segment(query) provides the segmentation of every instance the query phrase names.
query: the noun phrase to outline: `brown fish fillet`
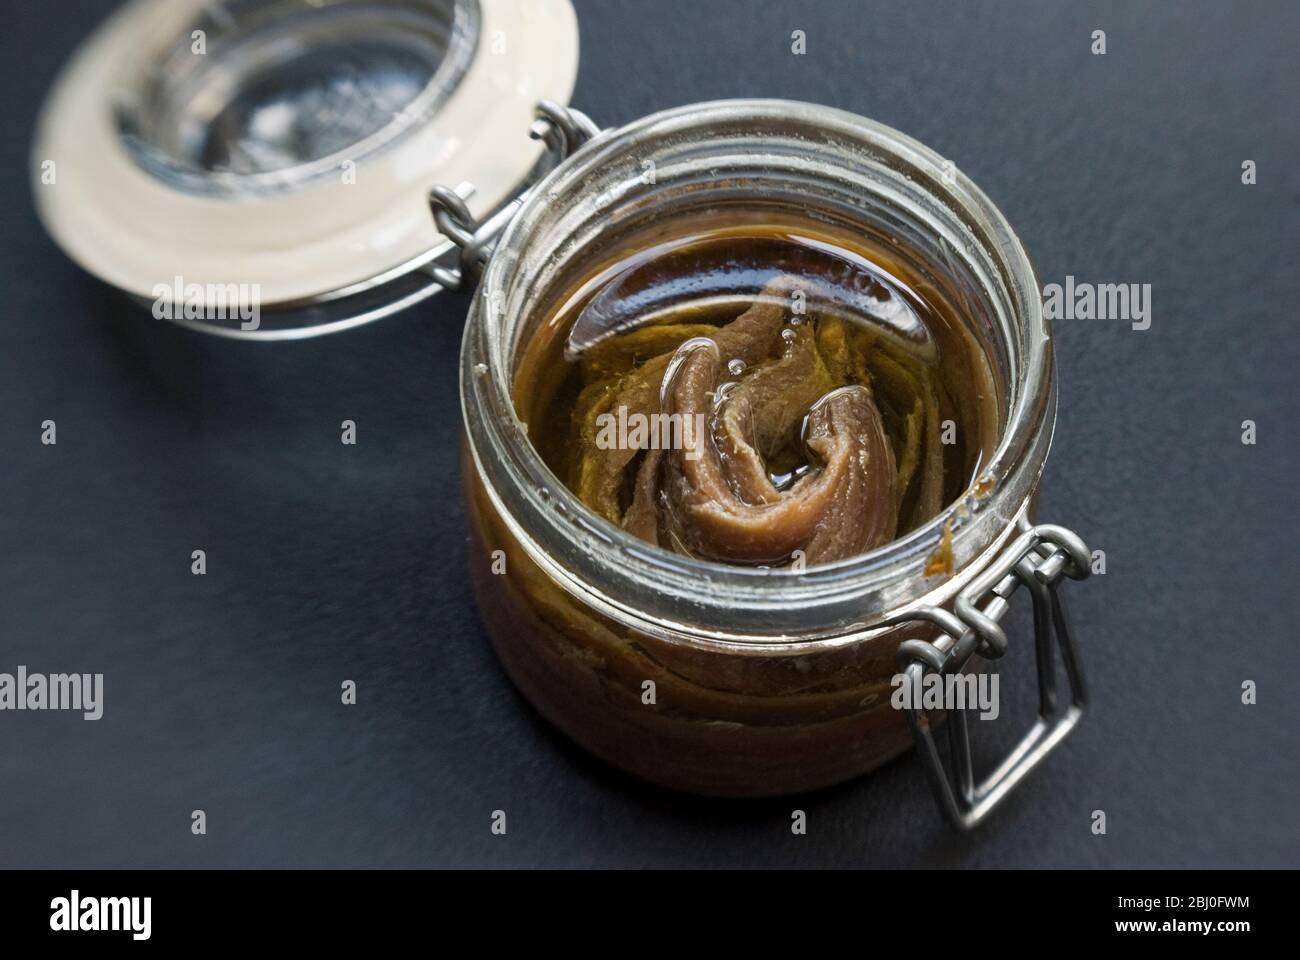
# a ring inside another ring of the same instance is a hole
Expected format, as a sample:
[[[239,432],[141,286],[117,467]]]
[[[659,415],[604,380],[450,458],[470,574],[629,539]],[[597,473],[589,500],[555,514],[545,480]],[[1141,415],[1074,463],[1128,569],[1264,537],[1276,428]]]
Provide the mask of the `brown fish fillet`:
[[[860,382],[843,385],[848,377],[845,332],[840,323],[785,325],[790,294],[809,281],[783,275],[770,282],[749,308],[725,326],[698,337],[699,325],[679,325],[680,334],[665,331],[654,336],[659,344],[686,335],[689,339],[627,373],[598,380],[587,387],[576,412],[584,453],[575,483],[582,501],[636,536],[674,550],[724,562],[784,564],[802,550],[807,563],[827,562],[863,553],[894,538],[899,520],[895,455],[868,384]],[[706,424],[702,441],[687,449],[596,449],[592,439],[601,413],[617,413],[622,406],[628,415],[670,413]],[[802,438],[803,463],[798,478],[779,489],[770,476],[770,461],[780,450],[790,460]],[[740,360],[739,374],[727,366]]]
[[[733,452],[752,448],[752,433],[742,432],[746,417],[728,417],[724,410],[735,401],[724,399],[718,425],[722,443],[707,448],[697,460],[673,450],[666,455],[664,488],[675,535],[691,552],[716,560],[750,563],[783,563],[802,550],[808,563],[821,563],[855,555],[893,539],[897,519],[893,454],[868,389],[856,385],[836,389],[815,402],[807,418],[806,445],[817,466],[784,492],[778,491],[764,473],[754,469],[750,455]],[[686,416],[709,411],[720,362],[717,351],[693,340],[679,349],[690,352],[671,388],[676,410]]]

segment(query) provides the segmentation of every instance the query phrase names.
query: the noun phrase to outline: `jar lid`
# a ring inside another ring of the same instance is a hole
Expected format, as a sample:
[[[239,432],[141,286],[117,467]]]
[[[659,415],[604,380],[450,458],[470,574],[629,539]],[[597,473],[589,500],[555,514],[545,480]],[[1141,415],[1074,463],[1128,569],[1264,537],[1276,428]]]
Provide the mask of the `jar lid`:
[[[436,229],[427,204],[430,188],[445,184],[462,197],[475,218],[485,217],[519,194],[544,157],[543,145],[527,137],[538,101],[569,102],[579,57],[576,20],[569,0],[180,0],[133,0],[101,27],[65,67],[44,105],[32,155],[37,212],[55,241],[85,269],[135,297],[155,303],[154,313],[212,333],[251,339],[288,339],[356,326],[406,307],[439,289],[432,266],[456,247]],[[232,308],[234,299],[257,308],[257,323]],[[198,308],[185,309],[189,291],[202,298]]]

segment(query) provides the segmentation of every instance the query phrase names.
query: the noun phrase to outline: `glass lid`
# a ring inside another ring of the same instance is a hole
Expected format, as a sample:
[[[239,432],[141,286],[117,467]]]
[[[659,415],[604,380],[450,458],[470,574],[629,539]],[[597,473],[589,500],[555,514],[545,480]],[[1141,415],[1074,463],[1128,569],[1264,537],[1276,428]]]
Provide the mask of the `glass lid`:
[[[544,160],[543,145],[528,137],[538,101],[569,102],[579,56],[576,20],[567,0],[132,0],[95,32],[64,69],[44,105],[31,157],[37,210],[53,238],[86,270],[153,306],[153,313],[205,331],[249,339],[286,339],[345,329],[406,307],[438,290],[432,267],[455,248],[434,226],[427,195],[437,184],[452,188],[476,219],[484,219],[517,195]]]

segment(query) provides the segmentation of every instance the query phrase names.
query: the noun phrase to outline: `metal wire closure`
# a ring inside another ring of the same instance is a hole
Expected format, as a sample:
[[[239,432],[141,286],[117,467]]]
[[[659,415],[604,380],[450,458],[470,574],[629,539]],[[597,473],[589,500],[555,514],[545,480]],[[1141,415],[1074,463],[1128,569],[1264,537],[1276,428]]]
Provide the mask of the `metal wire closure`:
[[[529,194],[523,194],[481,223],[475,221],[462,197],[450,187],[438,184],[429,191],[429,204],[437,229],[460,250],[454,267],[436,264],[431,267],[431,276],[441,287],[460,292],[477,283],[497,238]],[[536,106],[536,119],[528,135],[543,142],[551,153],[555,164],[560,163],[600,131],[594,122],[582,112],[543,100]]]
[[[947,709],[950,772],[939,755],[924,708],[917,702],[908,706],[908,721],[941,810],[954,825],[967,831],[982,822],[1007,795],[1076,725],[1086,708],[1086,691],[1078,656],[1056,586],[1062,576],[1081,581],[1089,576],[1091,556],[1084,542],[1070,530],[1055,525],[1038,525],[1026,530],[956,598],[953,611],[924,606],[883,622],[886,627],[922,619],[938,626],[942,634],[935,641],[911,640],[901,643],[897,655],[899,668],[916,691],[929,672],[945,675],[960,672],[974,653],[991,660],[1002,657],[1009,644],[999,622],[1009,609],[1010,598],[1022,584],[1030,590],[1033,606],[1040,712],[1035,724],[990,776],[977,784],[973,773],[966,709]],[[1060,651],[1070,686],[1070,703],[1063,708],[1058,705],[1053,640]]]

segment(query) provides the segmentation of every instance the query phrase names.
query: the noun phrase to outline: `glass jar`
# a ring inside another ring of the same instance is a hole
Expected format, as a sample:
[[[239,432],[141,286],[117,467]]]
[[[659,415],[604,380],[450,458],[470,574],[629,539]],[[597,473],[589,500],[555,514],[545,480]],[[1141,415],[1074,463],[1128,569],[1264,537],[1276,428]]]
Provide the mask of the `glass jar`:
[[[673,788],[724,796],[778,795],[817,788],[867,772],[919,741],[947,813],[963,826],[976,823],[1079,718],[1084,693],[1054,585],[1061,576],[1086,577],[1088,551],[1068,530],[1030,525],[1029,514],[1050,444],[1056,409],[1051,340],[1032,266],[1006,220],[978,188],[934,152],[889,127],[828,107],[773,100],[735,100],[675,108],[597,136],[540,182],[500,237],[470,309],[461,362],[466,490],[473,534],[475,586],[488,633],[508,674],[543,715],[594,754],[638,776]],[[701,210],[781,210],[865,233],[920,253],[915,275],[957,303],[994,371],[998,439],[963,497],[921,527],[868,554],[803,570],[736,567],[693,559],[651,547],[593,514],[550,472],[532,447],[510,392],[516,363],[554,296],[585,260],[629,232]],[[955,773],[945,772],[923,712],[893,709],[891,680],[903,670],[952,672],[1003,653],[1007,640],[997,624],[1015,587],[1032,587],[1040,663],[1059,639],[1072,685],[1070,705],[1060,709],[1047,672],[1040,722],[1002,768],[978,786],[970,775],[963,713],[950,725]],[[948,542],[947,575],[927,576],[926,568]]]

